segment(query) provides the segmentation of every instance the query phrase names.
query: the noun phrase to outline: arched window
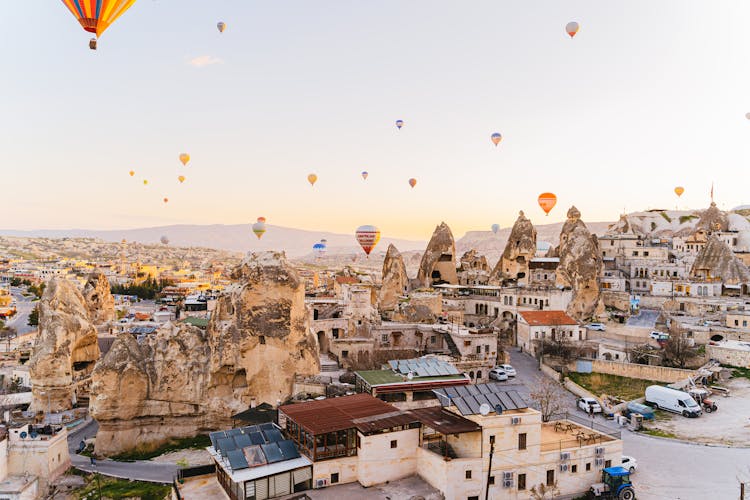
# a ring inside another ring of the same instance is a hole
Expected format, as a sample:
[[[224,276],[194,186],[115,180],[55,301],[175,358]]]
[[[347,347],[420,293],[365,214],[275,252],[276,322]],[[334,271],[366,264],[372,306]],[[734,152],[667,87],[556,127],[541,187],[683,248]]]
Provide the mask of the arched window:
[[[481,371],[477,371],[476,376],[477,380],[481,379],[482,376],[482,372]]]
[[[471,370],[469,374],[471,379],[474,380],[475,376],[474,372],[472,371]]]

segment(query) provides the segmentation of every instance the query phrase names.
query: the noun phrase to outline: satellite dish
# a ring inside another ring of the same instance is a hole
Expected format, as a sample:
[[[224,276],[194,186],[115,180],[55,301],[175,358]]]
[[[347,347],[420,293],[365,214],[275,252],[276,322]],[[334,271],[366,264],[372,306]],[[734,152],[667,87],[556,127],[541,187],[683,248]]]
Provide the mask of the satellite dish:
[[[479,410],[479,411],[482,416],[486,416],[490,413],[491,409],[490,405],[484,403],[480,405]]]
[[[31,431],[30,433],[30,437],[31,439],[35,439],[39,436],[38,435],[35,431]]]
[[[411,380],[415,377],[414,376],[413,372],[409,372],[407,375],[407,379],[410,380]]]
[[[499,415],[500,415],[503,413],[503,409],[501,405],[500,404],[496,404],[494,408],[495,408],[495,412]]]
[[[21,439],[26,439],[27,435],[28,434],[24,431],[22,432],[21,432],[19,436],[20,436]]]

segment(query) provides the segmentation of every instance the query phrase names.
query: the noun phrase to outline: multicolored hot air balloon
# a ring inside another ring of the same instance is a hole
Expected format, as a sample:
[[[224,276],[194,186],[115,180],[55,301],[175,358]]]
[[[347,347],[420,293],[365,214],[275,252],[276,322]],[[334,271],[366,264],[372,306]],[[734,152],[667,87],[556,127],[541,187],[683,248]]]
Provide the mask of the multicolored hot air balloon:
[[[572,38],[576,35],[579,30],[579,25],[576,21],[571,21],[566,25],[565,29],[568,35]]]
[[[363,171],[362,170],[361,175],[364,180],[366,180],[369,174],[367,171]]]
[[[93,33],[98,37],[102,35],[106,29],[134,4],[136,0],[63,0],[63,3],[77,19],[85,31]],[[94,37],[89,43],[89,47],[94,51],[97,46],[97,41]]]
[[[355,235],[358,242],[364,251],[368,256],[374,247],[376,246],[380,239],[380,231],[377,227],[370,225],[363,225],[356,229]]]
[[[160,241],[162,244],[167,245],[169,242],[169,240],[167,236],[161,236]]]
[[[135,171],[131,170],[130,169],[129,174],[132,178],[133,177],[135,173]]]
[[[222,33],[225,31],[226,27],[226,23],[222,21],[221,21],[217,23],[217,28],[220,33]]]
[[[496,223],[494,224],[492,224],[491,229],[494,234],[497,234],[500,228],[500,225]]]
[[[179,159],[183,165],[185,167],[190,160],[190,155],[186,153],[183,153],[179,155]]]
[[[409,184],[413,189],[417,183],[417,180],[414,178],[410,178],[408,181]]]
[[[685,190],[682,186],[678,186],[674,188],[675,195],[676,194],[679,198],[684,192]]]
[[[252,230],[259,240],[266,231],[266,227],[265,223],[266,221],[265,217],[259,217],[256,223],[252,225]]]
[[[313,173],[312,173],[307,176],[307,178],[308,182],[312,185],[310,186],[314,186],[314,185],[318,179],[317,175]]]
[[[491,135],[491,140],[496,147],[502,140],[502,136],[501,134],[496,132]]]
[[[401,129],[403,127],[404,123],[404,121],[400,119],[399,120],[395,120],[397,121],[395,122],[398,129]]]
[[[178,176],[178,180],[181,184],[182,183],[186,180],[186,177],[182,175]]]
[[[557,200],[556,195],[552,193],[546,192],[539,195],[538,200],[538,204],[545,212],[547,216],[556,204]]]
[[[322,239],[321,241],[313,245],[313,252],[316,258],[320,259],[324,256],[327,250],[327,246]]]

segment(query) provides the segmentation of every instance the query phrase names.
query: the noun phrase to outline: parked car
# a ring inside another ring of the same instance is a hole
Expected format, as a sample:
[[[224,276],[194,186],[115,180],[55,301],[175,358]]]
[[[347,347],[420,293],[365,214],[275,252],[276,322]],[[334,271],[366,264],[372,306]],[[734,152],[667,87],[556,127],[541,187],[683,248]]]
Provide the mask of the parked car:
[[[606,329],[605,325],[601,323],[591,323],[586,327],[590,330],[599,331],[605,331]]]
[[[623,468],[629,470],[630,474],[634,473],[638,467],[636,459],[630,456],[625,456],[623,455],[621,460]]]
[[[490,370],[489,374],[489,378],[494,380],[501,381],[507,381],[508,379],[508,374],[502,369],[503,368],[497,367]]]
[[[667,333],[657,331],[653,331],[650,333],[650,337],[658,341],[661,340],[668,340],[671,336]]]
[[[657,385],[653,385],[646,388],[645,395],[646,403],[660,409],[681,414],[686,417],[698,417],[703,413],[699,404],[686,392],[677,390],[667,387]]]
[[[588,413],[591,412],[590,408],[593,408],[593,413],[602,413],[602,409],[598,401],[595,398],[587,397],[577,399],[577,405],[579,409]]]
[[[499,368],[503,370],[508,376],[509,377],[514,377],[517,375],[516,371],[511,365],[507,364],[500,364],[502,365],[497,365],[496,368]]]

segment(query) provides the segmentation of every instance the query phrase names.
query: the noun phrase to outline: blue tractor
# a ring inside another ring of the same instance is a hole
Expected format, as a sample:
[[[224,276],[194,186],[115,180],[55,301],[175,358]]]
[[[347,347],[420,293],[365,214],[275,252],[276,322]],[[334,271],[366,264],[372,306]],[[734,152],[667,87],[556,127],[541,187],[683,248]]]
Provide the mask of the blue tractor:
[[[591,485],[590,492],[593,497],[620,500],[635,500],[635,491],[633,485],[630,480],[630,472],[623,467],[619,466],[602,469],[602,482]]]

